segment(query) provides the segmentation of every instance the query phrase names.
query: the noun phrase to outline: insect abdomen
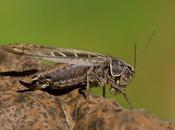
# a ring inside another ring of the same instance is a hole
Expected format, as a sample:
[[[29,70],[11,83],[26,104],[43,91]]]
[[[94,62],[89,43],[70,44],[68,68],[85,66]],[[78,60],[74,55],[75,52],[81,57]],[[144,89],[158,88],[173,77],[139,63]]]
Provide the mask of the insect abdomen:
[[[52,87],[53,85],[54,89],[56,86],[58,89],[61,88],[68,86],[71,86],[76,85],[81,83],[85,84],[87,79],[87,72],[89,69],[89,67],[85,66],[78,66],[73,64],[71,65],[66,65],[60,68],[60,67],[53,69],[44,73],[42,73],[38,76],[35,76],[38,78],[34,78],[33,81],[37,82],[38,86],[40,83],[40,86],[47,83],[51,85],[49,86]]]

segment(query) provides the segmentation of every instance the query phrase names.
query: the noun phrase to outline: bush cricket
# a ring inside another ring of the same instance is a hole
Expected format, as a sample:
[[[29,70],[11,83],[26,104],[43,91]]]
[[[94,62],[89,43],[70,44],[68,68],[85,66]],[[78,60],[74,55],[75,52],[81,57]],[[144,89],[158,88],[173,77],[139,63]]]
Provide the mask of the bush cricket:
[[[79,50],[75,49],[59,48],[55,48],[36,45],[30,44],[14,44],[5,47],[5,50],[12,53],[20,55],[24,55],[31,56],[54,62],[61,63],[65,63],[67,66],[60,67],[56,67],[47,71],[38,74],[32,77],[31,82],[20,81],[24,86],[31,90],[42,89],[48,88],[51,89],[64,89],[64,88],[79,85],[84,85],[86,90],[89,90],[90,87],[97,86],[101,86],[103,89],[103,96],[105,96],[105,85],[110,84],[110,91],[116,93],[122,93],[125,98],[131,107],[131,104],[126,95],[125,89],[128,84],[133,78],[135,72],[133,67],[122,60],[121,59],[112,57],[97,53]]]

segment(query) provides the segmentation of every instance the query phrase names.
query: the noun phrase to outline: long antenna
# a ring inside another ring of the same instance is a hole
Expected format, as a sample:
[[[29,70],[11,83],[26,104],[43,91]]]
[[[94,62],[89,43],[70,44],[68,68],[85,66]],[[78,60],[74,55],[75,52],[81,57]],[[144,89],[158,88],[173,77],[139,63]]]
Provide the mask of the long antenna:
[[[151,34],[146,42],[145,42],[143,50],[143,53],[141,57],[139,57],[139,61],[136,63],[139,64],[147,48],[149,44],[156,32],[156,30],[153,30],[152,34]],[[136,53],[136,52],[135,51],[135,53]]]
[[[136,53],[137,49],[136,51],[137,47],[136,49],[136,42],[134,45],[134,69],[136,72],[136,68],[137,60],[136,62],[137,58],[136,55],[137,57],[137,51]]]
[[[156,30],[153,30],[153,31],[149,38],[145,43],[143,51],[143,54],[145,52],[147,47],[148,47],[149,44],[156,32]]]

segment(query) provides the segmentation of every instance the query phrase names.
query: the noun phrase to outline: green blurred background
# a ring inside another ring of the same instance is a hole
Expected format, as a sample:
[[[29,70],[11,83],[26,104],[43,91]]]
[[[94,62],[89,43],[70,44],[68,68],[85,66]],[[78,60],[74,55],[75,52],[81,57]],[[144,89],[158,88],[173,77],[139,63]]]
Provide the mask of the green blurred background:
[[[107,0],[29,0],[0,0],[0,44],[17,43],[34,43],[58,47],[79,48],[77,49],[89,50],[110,55],[121,58],[128,63],[133,64],[134,54],[134,44],[137,43],[137,61],[138,61],[135,78],[128,87],[127,92],[132,101],[133,105],[137,108],[143,108],[164,120],[175,120],[175,59],[175,1],[171,0]],[[126,102],[121,95],[115,96],[108,94],[108,98],[112,98],[118,101],[125,106],[128,107]],[[145,52],[143,51],[145,42],[147,41],[154,30],[156,30],[156,34],[150,42]],[[100,89],[94,89],[99,94],[101,93]]]

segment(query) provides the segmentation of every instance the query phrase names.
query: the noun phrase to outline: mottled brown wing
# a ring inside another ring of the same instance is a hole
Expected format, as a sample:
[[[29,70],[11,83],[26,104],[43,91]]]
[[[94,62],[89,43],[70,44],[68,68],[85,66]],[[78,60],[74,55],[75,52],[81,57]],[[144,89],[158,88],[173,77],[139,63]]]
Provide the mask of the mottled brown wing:
[[[25,55],[37,57],[50,61],[61,63],[75,64],[86,65],[102,65],[109,61],[109,57],[106,56],[101,54],[92,52],[84,51],[76,49],[60,48],[55,48],[43,46],[36,45],[30,44],[14,44],[12,45],[6,46],[4,47],[5,49],[6,50],[13,53],[21,55]]]

